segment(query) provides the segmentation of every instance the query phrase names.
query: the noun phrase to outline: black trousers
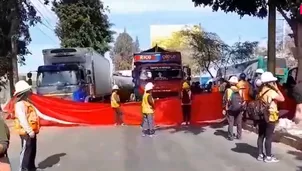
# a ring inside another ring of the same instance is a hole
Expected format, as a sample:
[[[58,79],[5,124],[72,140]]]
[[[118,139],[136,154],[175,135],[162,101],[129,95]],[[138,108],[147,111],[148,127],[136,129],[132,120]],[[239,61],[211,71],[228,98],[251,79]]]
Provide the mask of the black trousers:
[[[20,160],[21,170],[32,170],[36,168],[35,163],[36,154],[37,150],[37,138],[31,138],[27,135],[23,135],[25,136],[20,136],[21,140],[21,144],[22,150],[20,156]]]
[[[275,123],[267,123],[266,121],[262,121],[258,123],[258,134],[257,145],[259,154],[264,154],[263,146],[263,144],[265,148],[265,152],[266,156],[271,156],[272,154],[272,147],[273,135],[275,127]]]
[[[240,138],[241,138],[242,132],[242,124],[243,112],[233,112],[229,111],[227,112],[228,128],[228,136],[229,138],[233,138],[233,128],[236,122],[237,128],[237,137]]]
[[[117,124],[122,124],[123,122],[122,112],[120,108],[114,108],[115,116],[116,125]]]
[[[191,118],[191,105],[182,105],[183,120],[183,122],[187,122],[186,123],[190,122]]]

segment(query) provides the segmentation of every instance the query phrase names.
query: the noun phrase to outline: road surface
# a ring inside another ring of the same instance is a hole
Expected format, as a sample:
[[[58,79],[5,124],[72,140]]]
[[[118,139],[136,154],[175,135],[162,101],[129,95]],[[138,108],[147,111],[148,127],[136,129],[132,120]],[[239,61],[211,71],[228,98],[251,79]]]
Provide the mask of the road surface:
[[[126,127],[87,127],[65,128],[43,128],[39,136],[38,147],[37,164],[41,168],[47,171],[298,171],[302,170],[302,153],[282,144],[276,143],[273,146],[273,151],[277,157],[282,160],[278,163],[266,163],[255,160],[257,153],[256,146],[256,135],[253,133],[244,132],[243,141],[236,140],[232,142],[225,139],[225,132],[226,128],[209,128],[211,127],[185,129],[165,128],[157,131],[157,136],[152,138],[140,136],[140,128],[136,127],[124,126]],[[17,171],[18,167],[20,148],[20,142],[19,137],[13,135],[9,153],[13,167],[13,171]]]

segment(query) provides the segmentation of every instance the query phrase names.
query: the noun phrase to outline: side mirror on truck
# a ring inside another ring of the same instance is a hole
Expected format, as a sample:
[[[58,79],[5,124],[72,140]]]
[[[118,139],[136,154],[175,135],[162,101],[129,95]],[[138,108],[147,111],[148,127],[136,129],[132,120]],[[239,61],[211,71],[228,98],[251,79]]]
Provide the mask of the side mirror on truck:
[[[190,77],[191,75],[191,69],[187,66],[183,66],[183,72],[185,77]]]
[[[91,70],[86,70],[87,75],[91,75],[92,71],[91,73]]]
[[[91,76],[88,76],[87,79],[88,84],[91,84],[92,83],[92,79]]]
[[[131,72],[132,76],[132,78],[135,78],[136,76],[135,70],[132,70],[132,74]]]

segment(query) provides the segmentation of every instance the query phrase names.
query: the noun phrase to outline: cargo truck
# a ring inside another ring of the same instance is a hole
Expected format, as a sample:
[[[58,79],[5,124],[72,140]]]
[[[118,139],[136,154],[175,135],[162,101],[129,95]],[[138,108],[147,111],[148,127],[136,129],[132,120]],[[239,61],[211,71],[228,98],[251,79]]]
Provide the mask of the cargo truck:
[[[156,45],[156,46],[148,50],[139,53],[135,53],[133,57],[133,66],[132,75],[134,86],[134,92],[138,100],[140,100],[144,91],[144,87],[146,83],[151,82],[155,85],[153,91],[153,96],[157,98],[161,98],[174,96],[178,96],[180,92],[184,81],[190,81],[191,77],[191,72],[190,68],[182,65],[182,60],[181,53],[176,51],[168,51]]]
[[[44,65],[38,67],[37,74],[36,88],[37,94],[45,96],[52,96],[77,101],[86,102],[103,100],[110,97],[113,80],[112,81],[113,67],[112,61],[109,57],[105,57],[90,48],[59,48],[57,49],[44,49],[43,51]]]

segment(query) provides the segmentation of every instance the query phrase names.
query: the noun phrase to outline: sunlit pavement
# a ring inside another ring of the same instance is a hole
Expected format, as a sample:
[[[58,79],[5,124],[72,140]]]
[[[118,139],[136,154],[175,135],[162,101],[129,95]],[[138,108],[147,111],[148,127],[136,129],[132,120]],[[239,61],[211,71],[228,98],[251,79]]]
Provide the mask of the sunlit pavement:
[[[273,151],[277,157],[282,160],[278,163],[267,163],[256,161],[255,156],[257,155],[256,144],[256,135],[252,133],[244,133],[243,140],[227,141],[224,136],[226,128],[195,128],[190,130],[169,128],[162,129],[157,131],[157,136],[152,138],[148,137],[141,137],[140,127],[126,127],[87,127],[65,128],[44,128],[39,136],[38,147],[37,165],[41,168],[47,171],[295,171],[302,170],[302,153],[295,150],[291,147],[275,143],[273,146]],[[9,153],[13,167],[13,171],[18,171],[20,147],[20,142],[19,137],[13,135]]]

